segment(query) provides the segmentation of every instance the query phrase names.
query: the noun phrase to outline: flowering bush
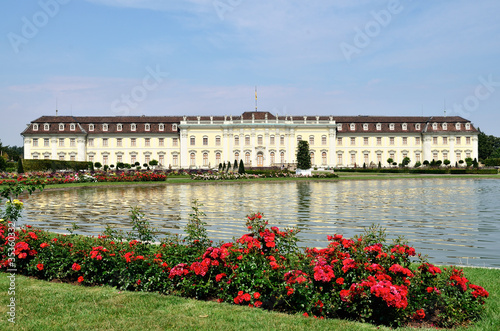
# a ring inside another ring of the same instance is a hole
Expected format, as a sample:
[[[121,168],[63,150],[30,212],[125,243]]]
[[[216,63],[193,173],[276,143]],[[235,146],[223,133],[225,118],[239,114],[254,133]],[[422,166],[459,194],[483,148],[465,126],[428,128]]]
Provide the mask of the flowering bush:
[[[196,222],[185,245],[180,238],[168,237],[156,246],[138,239],[120,241],[108,235],[93,237],[53,234],[26,226],[16,232],[15,256],[18,272],[48,280],[57,278],[65,281],[90,285],[107,284],[121,289],[141,291],[151,291],[276,310],[321,318],[343,318],[391,326],[434,322],[435,326],[448,327],[470,323],[481,317],[488,293],[483,287],[470,283],[461,270],[454,268],[440,268],[429,263],[401,239],[386,244],[385,232],[375,227],[370,228],[361,236],[346,238],[339,234],[328,236],[329,243],[326,248],[299,249],[296,244],[298,230],[270,227],[259,212],[247,217],[248,233],[230,242],[213,245],[198,228],[204,224],[198,218],[203,215],[193,208]],[[0,270],[9,268],[9,252],[6,239],[7,227],[4,221],[0,226]]]
[[[338,178],[338,175],[331,173],[322,173],[314,174],[310,176],[306,176],[294,174],[287,172],[275,172],[264,174],[240,174],[236,173],[214,172],[206,172],[208,173],[192,174],[190,179],[197,180],[232,180],[245,179],[268,178],[301,178],[305,177],[316,178]]]

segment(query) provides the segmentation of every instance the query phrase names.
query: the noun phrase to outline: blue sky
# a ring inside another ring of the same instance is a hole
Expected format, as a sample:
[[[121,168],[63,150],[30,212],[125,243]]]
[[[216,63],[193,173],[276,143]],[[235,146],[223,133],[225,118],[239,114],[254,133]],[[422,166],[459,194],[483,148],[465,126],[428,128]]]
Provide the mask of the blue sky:
[[[60,115],[91,116],[141,115],[237,115],[255,108],[254,89],[258,87],[258,109],[281,115],[384,115],[428,116],[445,114],[465,117],[486,133],[500,136],[500,4],[497,0],[390,1],[263,0],[42,0],[38,1],[3,1],[0,5],[0,140],[5,145],[22,145],[21,133],[29,122],[41,116],[55,114],[56,104]]]

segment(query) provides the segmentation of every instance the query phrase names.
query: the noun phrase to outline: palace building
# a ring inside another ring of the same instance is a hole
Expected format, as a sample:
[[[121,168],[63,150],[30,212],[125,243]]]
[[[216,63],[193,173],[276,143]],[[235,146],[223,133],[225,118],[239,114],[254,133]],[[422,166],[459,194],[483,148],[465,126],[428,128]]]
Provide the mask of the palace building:
[[[78,116],[43,116],[31,122],[21,134],[24,138],[24,159],[49,159],[100,162],[104,165],[138,162],[142,164],[156,159],[163,168],[217,168],[219,164],[243,160],[246,167],[260,167],[281,166],[295,163],[297,142],[304,139],[309,142],[312,164],[316,167],[343,167],[387,165],[389,157],[399,164],[406,156],[411,159],[410,165],[427,160],[450,160],[451,164],[465,159],[478,157],[478,131],[468,120],[456,116],[416,117],[394,116],[280,116],[262,111],[250,111],[238,116],[122,116],[110,117]]]

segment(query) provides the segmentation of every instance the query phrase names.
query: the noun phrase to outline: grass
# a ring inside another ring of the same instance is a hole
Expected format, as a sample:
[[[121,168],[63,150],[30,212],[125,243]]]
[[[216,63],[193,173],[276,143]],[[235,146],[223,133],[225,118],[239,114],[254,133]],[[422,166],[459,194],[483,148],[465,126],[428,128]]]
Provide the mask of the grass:
[[[0,273],[0,330],[127,330],[134,329],[157,330],[175,329],[196,330],[353,330],[390,330],[389,328],[342,320],[319,320],[312,318],[306,318],[301,315],[290,315],[216,302],[208,302],[144,292],[122,292],[110,287],[87,287],[76,285],[43,281],[22,276],[16,276],[16,325],[7,321],[7,305],[10,299],[7,290],[9,285],[6,273]],[[485,286],[490,293],[485,317],[474,326],[454,329],[467,331],[500,330],[500,270],[472,268],[465,268],[465,274],[474,283]],[[397,330],[415,330],[406,327]]]

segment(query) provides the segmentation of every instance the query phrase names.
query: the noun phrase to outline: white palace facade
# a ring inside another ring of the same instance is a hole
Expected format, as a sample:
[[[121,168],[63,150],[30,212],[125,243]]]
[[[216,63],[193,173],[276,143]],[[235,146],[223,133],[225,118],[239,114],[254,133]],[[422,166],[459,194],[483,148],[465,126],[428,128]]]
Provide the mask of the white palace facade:
[[[106,166],[120,162],[132,164],[138,161],[141,165],[155,159],[165,168],[179,169],[198,168],[217,168],[219,164],[242,159],[246,167],[265,167],[286,165],[295,163],[297,142],[304,139],[309,142],[312,164],[317,167],[345,167],[376,166],[380,162],[382,166],[388,166],[387,161],[389,157],[399,164],[405,157],[411,158],[410,166],[418,162],[449,159],[452,165],[469,157],[473,159],[478,157],[478,131],[468,120],[457,116],[426,117],[380,116],[278,116],[264,111],[251,111],[238,116],[121,116],[111,117],[43,116],[31,122],[21,134],[24,139],[24,159],[49,159],[99,162]]]

